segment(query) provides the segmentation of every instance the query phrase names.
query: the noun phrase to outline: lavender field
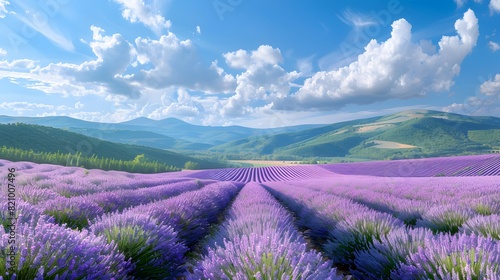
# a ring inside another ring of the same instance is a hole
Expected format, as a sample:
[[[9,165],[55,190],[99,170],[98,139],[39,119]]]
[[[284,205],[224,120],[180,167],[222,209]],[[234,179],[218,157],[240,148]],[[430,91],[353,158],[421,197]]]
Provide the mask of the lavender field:
[[[0,279],[500,279],[500,155],[489,155],[343,164],[286,166],[223,169],[154,174],[141,174],[0,160],[1,200],[0,224],[2,228],[0,268]]]

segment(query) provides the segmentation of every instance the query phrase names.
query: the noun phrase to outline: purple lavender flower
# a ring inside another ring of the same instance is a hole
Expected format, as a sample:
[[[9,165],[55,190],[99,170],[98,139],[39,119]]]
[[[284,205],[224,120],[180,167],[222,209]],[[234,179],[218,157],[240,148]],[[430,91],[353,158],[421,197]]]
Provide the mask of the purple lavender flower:
[[[434,232],[448,232],[452,234],[457,233],[462,224],[466,221],[474,216],[474,212],[469,209],[465,208],[452,204],[448,205],[441,205],[433,207],[427,210],[423,215],[421,220],[417,221],[417,226],[430,228]]]
[[[409,255],[404,262],[399,265],[391,274],[391,279],[457,279],[461,280],[472,279],[500,279],[500,246],[498,242],[490,238],[486,238],[475,235],[459,234],[452,236],[448,234],[438,234],[434,238],[426,240],[426,245],[419,248],[417,252]]]
[[[324,251],[335,263],[348,264],[352,264],[356,251],[366,250],[376,240],[381,241],[382,238],[394,229],[405,227],[402,221],[395,218],[387,214],[373,211],[368,211],[355,214],[341,222],[330,232],[328,241],[324,245]]]
[[[98,219],[90,226],[90,230],[97,235],[105,237],[108,242],[115,242],[119,251],[132,260],[134,267],[131,275],[140,279],[171,279],[179,275],[181,271],[180,267],[184,262],[184,255],[189,249],[181,243],[172,227],[165,225],[158,225],[158,222],[147,215],[128,211],[129,212],[118,214],[107,214]]]
[[[84,197],[66,198],[63,197],[58,199],[49,201],[40,206],[44,209],[43,213],[54,217],[57,224],[66,224],[69,228],[80,229],[87,227],[90,220],[95,218],[103,214],[103,209],[94,202],[88,201]]]
[[[460,229],[460,231],[469,234],[473,234],[480,235],[486,237],[490,237],[497,240],[500,240],[500,215],[491,215],[489,216],[477,216],[465,222]]]
[[[54,224],[46,221],[46,217],[41,217],[37,220],[33,220],[28,223],[18,223],[17,228],[16,241],[17,247],[13,251],[16,255],[15,260],[16,266],[12,268],[10,262],[5,263],[6,257],[0,258],[0,272],[9,279],[129,279],[128,274],[131,270],[131,263],[125,260],[124,255],[118,252],[114,243],[108,244],[104,239],[84,230],[80,232]],[[9,234],[5,233],[2,237],[0,247],[10,249]],[[15,270],[15,274],[6,274],[11,268]]]
[[[408,255],[417,252],[420,248],[425,246],[427,240],[435,237],[430,230],[425,228],[407,229],[409,228],[397,228],[388,233],[386,236],[382,236],[380,240],[375,240],[367,249],[355,252],[354,269],[351,269],[351,273],[358,279],[389,279],[391,273],[400,263],[404,263]]]
[[[254,183],[249,183],[242,190],[227,213],[225,221],[210,239],[206,241],[207,247],[204,256],[196,265],[192,274],[188,275],[188,279],[342,279],[336,276],[336,270],[331,268],[331,262],[322,260],[322,256],[315,251],[307,250],[305,241],[294,226],[292,217],[264,188]]]

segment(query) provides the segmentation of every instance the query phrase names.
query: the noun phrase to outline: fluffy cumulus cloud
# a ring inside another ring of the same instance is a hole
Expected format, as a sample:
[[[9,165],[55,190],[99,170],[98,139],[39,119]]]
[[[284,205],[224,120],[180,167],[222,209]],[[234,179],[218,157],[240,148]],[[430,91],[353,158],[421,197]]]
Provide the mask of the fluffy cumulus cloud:
[[[164,94],[161,99],[161,104],[152,104],[144,106],[143,109],[148,117],[155,119],[161,119],[167,117],[172,117],[172,116],[184,119],[185,120],[198,120],[204,117],[205,109],[203,105],[195,98],[192,97],[187,90],[180,88],[176,92],[177,98],[172,98],[169,94]],[[156,108],[151,112],[147,114],[147,107]]]
[[[121,5],[122,9],[122,16],[127,20],[133,23],[139,22],[143,24],[149,28],[156,33],[160,35],[163,30],[170,28],[171,24],[170,21],[166,20],[155,7],[154,3],[145,4],[144,0],[113,0],[117,3]]]
[[[5,16],[8,12],[6,6],[10,4],[10,2],[6,0],[0,0],[0,18],[4,18]]]
[[[295,71],[291,72],[286,72],[279,64],[283,63],[283,58],[279,49],[266,45],[262,45],[258,49],[251,52],[240,50],[224,54],[226,64],[232,68],[246,70],[237,76],[237,86],[234,95],[227,100],[221,109],[221,115],[234,117],[257,111],[268,110],[272,105],[274,100],[284,98],[290,90],[290,83],[301,75]]]
[[[500,0],[491,0],[489,6],[491,13],[500,13]]]
[[[74,95],[78,96],[90,94],[106,95],[109,94],[116,94],[134,98],[138,97],[140,93],[136,86],[127,81],[122,75],[134,57],[134,48],[120,34],[116,34],[109,36],[104,36],[104,30],[98,27],[92,26],[93,40],[90,44],[92,50],[96,57],[96,60],[86,61],[81,64],[59,63],[52,63],[44,67],[37,66],[33,69],[26,71],[6,71],[0,72],[0,77],[6,77],[12,79],[22,79],[26,81],[25,87],[40,90],[47,93],[60,93],[66,95]],[[0,66],[14,68],[18,67],[30,68],[34,67],[34,62],[27,60],[12,62],[8,64],[4,63]]]
[[[500,51],[500,45],[498,43],[491,41],[490,41],[488,45],[489,45],[490,49],[494,52],[498,51],[499,49]]]
[[[468,98],[462,103],[455,103],[447,107],[443,108],[444,111],[464,114],[477,115],[500,115],[500,74],[496,74],[495,77],[491,78],[480,85],[479,90],[479,94]]]
[[[138,38],[135,40],[138,64],[152,66],[149,70],[142,69],[140,72],[130,77],[130,80],[140,84],[146,87],[157,89],[171,87],[180,87],[192,90],[198,90],[206,92],[228,92],[233,91],[236,85],[234,77],[224,72],[224,70],[218,66],[216,60],[209,65],[204,64],[198,55],[197,50],[190,40],[179,40],[174,33],[169,32],[167,35],[163,35],[157,40]]]
[[[458,34],[454,36],[443,36],[438,44],[439,48],[436,53],[427,52],[428,48],[412,41],[411,25],[404,19],[397,20],[392,25],[391,37],[387,41],[379,43],[375,40],[370,41],[365,50],[357,59],[349,65],[335,70],[318,72],[306,80],[301,88],[294,94],[277,103],[276,107],[280,109],[292,108],[313,109],[329,109],[340,108],[347,104],[366,104],[391,99],[406,99],[425,95],[430,92],[439,92],[448,91],[453,84],[453,80],[460,72],[460,66],[463,60],[472,50],[476,44],[478,36],[478,21],[473,11],[469,10],[464,13],[463,18],[456,21],[455,28]]]

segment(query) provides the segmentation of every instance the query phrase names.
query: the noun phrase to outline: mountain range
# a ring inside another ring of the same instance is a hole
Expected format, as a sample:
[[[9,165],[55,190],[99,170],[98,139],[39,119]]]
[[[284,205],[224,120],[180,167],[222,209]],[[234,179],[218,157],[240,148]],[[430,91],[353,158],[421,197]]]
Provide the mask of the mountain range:
[[[202,126],[190,124],[177,119],[152,120],[147,118],[139,118],[120,123],[100,123],[84,121],[67,117],[18,117],[0,116],[0,123],[22,123],[42,125],[57,128],[106,141],[144,146],[157,149],[188,153],[224,155],[229,158],[254,159],[299,160],[309,158],[339,158],[349,160],[373,160],[441,156],[488,153],[500,149],[500,118],[468,116],[429,110],[408,110],[391,115],[355,120],[327,125],[306,125],[269,129],[259,129],[237,126]]]

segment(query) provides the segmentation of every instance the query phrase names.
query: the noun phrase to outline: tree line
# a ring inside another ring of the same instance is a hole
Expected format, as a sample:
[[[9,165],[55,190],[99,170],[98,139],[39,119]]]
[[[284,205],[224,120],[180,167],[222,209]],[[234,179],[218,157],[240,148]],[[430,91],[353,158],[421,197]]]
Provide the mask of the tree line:
[[[27,161],[37,163],[43,163],[67,166],[76,166],[88,169],[115,170],[136,173],[154,173],[178,171],[181,170],[174,166],[170,166],[157,161],[153,162],[147,160],[143,155],[139,155],[133,160],[118,160],[110,158],[98,157],[95,155],[90,156],[92,157],[83,156],[81,152],[74,153],[48,152],[35,152],[32,150],[25,150],[17,148],[2,146],[0,149],[0,158],[12,161]]]

